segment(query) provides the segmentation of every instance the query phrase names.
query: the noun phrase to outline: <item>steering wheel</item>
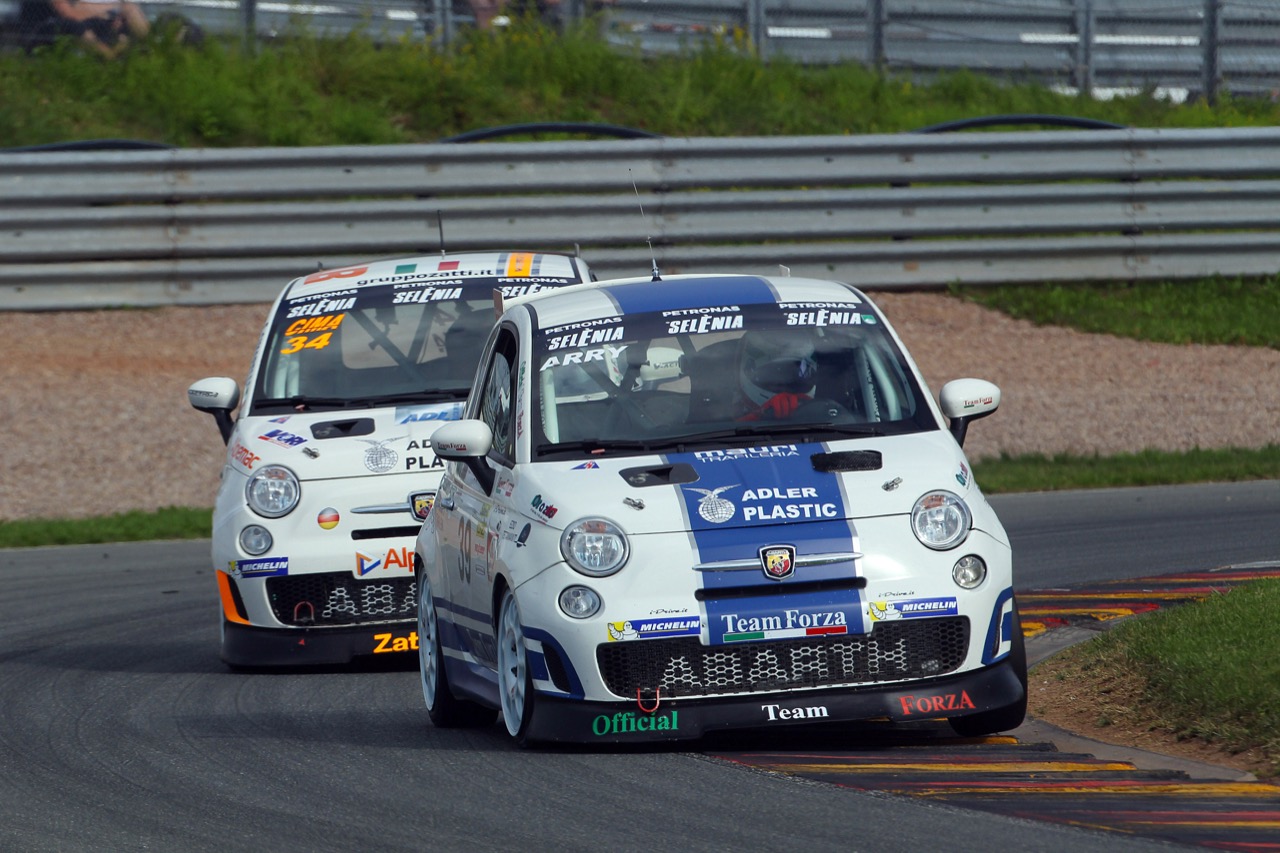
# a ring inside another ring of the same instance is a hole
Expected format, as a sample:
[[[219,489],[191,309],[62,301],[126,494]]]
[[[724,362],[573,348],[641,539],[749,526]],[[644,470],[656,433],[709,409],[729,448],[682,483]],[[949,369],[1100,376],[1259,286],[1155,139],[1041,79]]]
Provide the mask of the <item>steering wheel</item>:
[[[854,417],[852,412],[834,399],[826,398],[817,398],[805,402],[798,407],[788,420],[820,424],[825,422],[834,423],[842,421],[852,421]]]

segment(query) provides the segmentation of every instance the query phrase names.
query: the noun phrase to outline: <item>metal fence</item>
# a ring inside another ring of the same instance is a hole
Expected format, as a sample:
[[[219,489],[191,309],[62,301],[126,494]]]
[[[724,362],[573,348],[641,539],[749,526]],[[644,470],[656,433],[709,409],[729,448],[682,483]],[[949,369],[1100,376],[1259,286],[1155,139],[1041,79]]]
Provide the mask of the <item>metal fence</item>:
[[[1280,91],[1280,4],[1269,0],[917,0],[613,0],[604,24],[611,40],[653,52],[681,50],[705,38],[744,36],[766,57],[784,56],[800,62],[855,61],[897,73],[927,74],[964,68],[1102,95],[1153,88],[1172,97],[1215,96],[1225,88],[1236,94],[1270,95]]]
[[[286,149],[30,152],[0,154],[0,310],[268,301],[294,275],[374,258],[439,250],[438,220],[448,249],[511,248],[580,249],[604,276],[645,274],[653,256],[665,272],[778,272],[838,278],[873,290],[1055,280],[1124,280],[1270,274],[1280,269],[1280,128],[1230,130],[1111,130],[787,138],[616,140]]]
[[[566,27],[591,19],[614,44],[649,52],[681,51],[718,37],[767,57],[783,57],[806,63],[858,62],[894,73],[924,76],[963,68],[1099,95],[1148,89],[1176,98],[1216,95],[1222,91],[1253,96],[1280,95],[1280,4],[1272,0],[855,0],[562,0],[543,2],[549,21]],[[338,35],[358,29],[377,39],[414,38],[446,45],[475,22],[468,0],[139,0],[152,16],[180,13],[210,32],[243,34],[246,38],[269,39],[295,28],[323,35]],[[44,0],[0,0],[0,33],[21,44],[21,27],[34,27],[32,11]]]

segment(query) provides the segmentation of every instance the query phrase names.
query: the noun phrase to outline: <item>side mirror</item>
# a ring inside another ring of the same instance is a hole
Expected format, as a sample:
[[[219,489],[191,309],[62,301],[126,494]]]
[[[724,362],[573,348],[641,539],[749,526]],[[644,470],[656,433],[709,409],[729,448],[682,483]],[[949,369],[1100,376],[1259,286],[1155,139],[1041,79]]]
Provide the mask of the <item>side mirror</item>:
[[[188,399],[191,406],[199,411],[211,414],[219,428],[224,444],[228,443],[234,425],[230,414],[240,402],[240,390],[235,380],[227,377],[210,377],[195,382],[188,389]]]
[[[486,493],[491,493],[496,474],[484,460],[492,446],[493,436],[490,427],[481,420],[461,420],[442,425],[432,433],[430,441],[433,450],[440,459],[463,462],[473,474]]]
[[[943,414],[948,418],[950,430],[959,445],[963,446],[969,422],[993,414],[1001,403],[1001,392],[998,386],[985,380],[970,378],[952,380],[944,385],[940,394],[940,403]]]

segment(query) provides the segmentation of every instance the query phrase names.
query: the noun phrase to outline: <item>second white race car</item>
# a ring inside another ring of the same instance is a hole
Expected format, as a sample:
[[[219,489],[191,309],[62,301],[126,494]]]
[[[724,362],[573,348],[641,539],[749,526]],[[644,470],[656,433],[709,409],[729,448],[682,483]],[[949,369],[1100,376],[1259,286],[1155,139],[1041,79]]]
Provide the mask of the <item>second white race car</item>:
[[[221,657],[232,666],[269,666],[347,662],[354,657],[416,650],[413,544],[423,520],[429,515],[444,466],[430,445],[435,428],[462,415],[481,349],[494,322],[494,291],[510,298],[591,280],[587,264],[573,256],[528,252],[491,252],[385,260],[301,276],[286,286],[270,310],[242,395],[235,379],[216,377],[196,381],[187,392],[191,406],[214,415],[228,448],[213,516],[212,556],[220,598]]]

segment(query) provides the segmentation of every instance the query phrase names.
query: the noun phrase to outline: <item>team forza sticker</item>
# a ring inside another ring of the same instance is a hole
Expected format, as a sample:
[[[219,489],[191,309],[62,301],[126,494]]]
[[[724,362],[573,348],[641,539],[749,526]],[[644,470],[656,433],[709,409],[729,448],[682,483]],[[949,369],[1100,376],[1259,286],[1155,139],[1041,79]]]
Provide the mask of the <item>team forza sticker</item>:
[[[949,711],[968,710],[975,710],[975,704],[964,690],[959,693],[950,693],[927,695],[904,695],[897,697],[903,717],[939,715]]]
[[[823,604],[801,608],[788,608],[780,612],[728,613],[720,616],[721,624],[713,626],[721,631],[720,640],[725,643],[762,641],[832,635],[841,635],[849,633],[850,618],[844,609],[823,609]],[[855,622],[860,625],[860,616]]]

